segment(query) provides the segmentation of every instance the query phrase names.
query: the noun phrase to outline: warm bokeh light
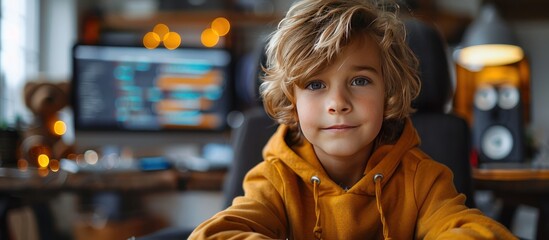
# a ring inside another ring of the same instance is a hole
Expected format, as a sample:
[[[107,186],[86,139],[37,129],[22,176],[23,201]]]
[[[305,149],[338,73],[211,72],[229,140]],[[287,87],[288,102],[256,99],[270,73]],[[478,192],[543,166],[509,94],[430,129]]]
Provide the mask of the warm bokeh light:
[[[207,47],[211,47],[215,46],[218,42],[219,41],[219,37],[217,33],[213,30],[210,28],[208,28],[204,30],[201,35],[201,41],[203,45]]]
[[[54,123],[54,133],[60,136],[66,133],[66,124],[62,121],[59,120]]]
[[[38,157],[38,163],[39,167],[44,168],[46,168],[49,164],[50,160],[48,156],[45,154],[40,154]]]
[[[60,168],[60,164],[58,160],[56,159],[52,159],[50,162],[49,166],[51,171],[54,172],[58,172]]]
[[[156,27],[153,28],[153,32],[157,34],[158,34],[160,40],[165,40],[166,36],[170,31],[168,26],[164,24],[161,23],[154,26]]]
[[[175,32],[170,32],[166,34],[164,38],[164,45],[167,49],[172,50],[176,49],[181,43],[181,38],[179,34]]]
[[[24,172],[27,171],[28,167],[28,161],[25,159],[20,159],[17,161],[17,165],[19,170]]]
[[[214,19],[211,24],[211,29],[215,32],[216,32],[218,36],[225,36],[230,30],[230,23],[227,19],[222,17],[217,17],[219,18]]]
[[[84,158],[85,162],[91,165],[93,165],[97,164],[99,157],[97,152],[93,150],[86,150],[84,154]]]
[[[161,40],[158,34],[153,32],[148,32],[143,38],[143,44],[146,48],[151,49],[158,47],[161,41]]]
[[[158,47],[161,42],[163,42],[165,47],[170,50],[174,50],[174,49],[178,48],[181,43],[181,37],[178,33],[174,32],[170,32],[169,28],[167,25],[159,23],[155,26],[152,32],[148,32],[143,38],[143,43],[146,48],[150,49],[154,49]]]

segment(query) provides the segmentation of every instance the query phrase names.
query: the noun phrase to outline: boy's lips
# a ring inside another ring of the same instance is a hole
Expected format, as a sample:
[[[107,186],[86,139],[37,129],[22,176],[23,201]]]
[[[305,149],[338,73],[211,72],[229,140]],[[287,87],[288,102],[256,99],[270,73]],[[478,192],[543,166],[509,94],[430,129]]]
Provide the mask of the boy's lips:
[[[339,125],[333,125],[322,129],[325,130],[345,130],[355,128],[358,126],[350,125],[343,124]]]

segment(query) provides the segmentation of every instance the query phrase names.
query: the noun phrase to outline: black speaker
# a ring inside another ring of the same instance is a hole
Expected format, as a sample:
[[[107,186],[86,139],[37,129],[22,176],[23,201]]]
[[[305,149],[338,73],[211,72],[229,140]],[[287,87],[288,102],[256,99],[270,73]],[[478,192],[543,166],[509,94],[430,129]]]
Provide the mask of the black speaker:
[[[477,151],[479,164],[489,163],[518,162],[524,161],[524,145],[522,113],[521,99],[519,90],[515,86],[503,84],[505,85],[483,85],[479,87],[475,93],[474,99],[473,124],[473,148]]]

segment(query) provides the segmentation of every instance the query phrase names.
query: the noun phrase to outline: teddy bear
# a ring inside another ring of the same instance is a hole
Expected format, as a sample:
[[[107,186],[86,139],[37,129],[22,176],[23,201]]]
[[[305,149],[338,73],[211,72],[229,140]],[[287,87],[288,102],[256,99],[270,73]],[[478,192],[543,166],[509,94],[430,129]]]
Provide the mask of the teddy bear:
[[[24,88],[24,101],[26,106],[33,115],[33,120],[23,132],[23,140],[21,144],[22,156],[27,160],[29,165],[44,168],[48,167],[49,159],[54,159],[59,160],[66,157],[73,152],[73,145],[65,143],[62,137],[66,131],[67,127],[64,122],[60,121],[59,115],[60,111],[69,105],[69,101],[70,84],[67,82],[53,82],[41,80],[27,82]],[[38,158],[42,153],[48,156],[48,161],[44,161],[40,162]]]

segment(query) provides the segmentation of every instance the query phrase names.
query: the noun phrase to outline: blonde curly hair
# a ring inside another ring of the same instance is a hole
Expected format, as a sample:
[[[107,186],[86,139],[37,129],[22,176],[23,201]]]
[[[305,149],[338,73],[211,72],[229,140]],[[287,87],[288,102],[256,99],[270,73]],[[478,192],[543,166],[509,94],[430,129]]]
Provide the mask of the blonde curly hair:
[[[282,19],[277,28],[270,36],[266,49],[267,62],[263,68],[264,73],[260,90],[266,112],[279,123],[288,125],[292,129],[293,139],[298,140],[301,136],[298,126],[298,120],[295,104],[294,85],[299,84],[310,77],[318,73],[333,61],[336,57],[351,41],[367,34],[372,37],[379,46],[381,53],[381,65],[385,86],[385,101],[384,124],[377,140],[383,143],[394,141],[400,134],[404,121],[414,110],[411,106],[411,102],[419,94],[420,82],[417,73],[418,61],[406,43],[406,31],[403,23],[398,17],[398,5],[374,0],[302,0],[295,3],[289,10],[286,16]]]

